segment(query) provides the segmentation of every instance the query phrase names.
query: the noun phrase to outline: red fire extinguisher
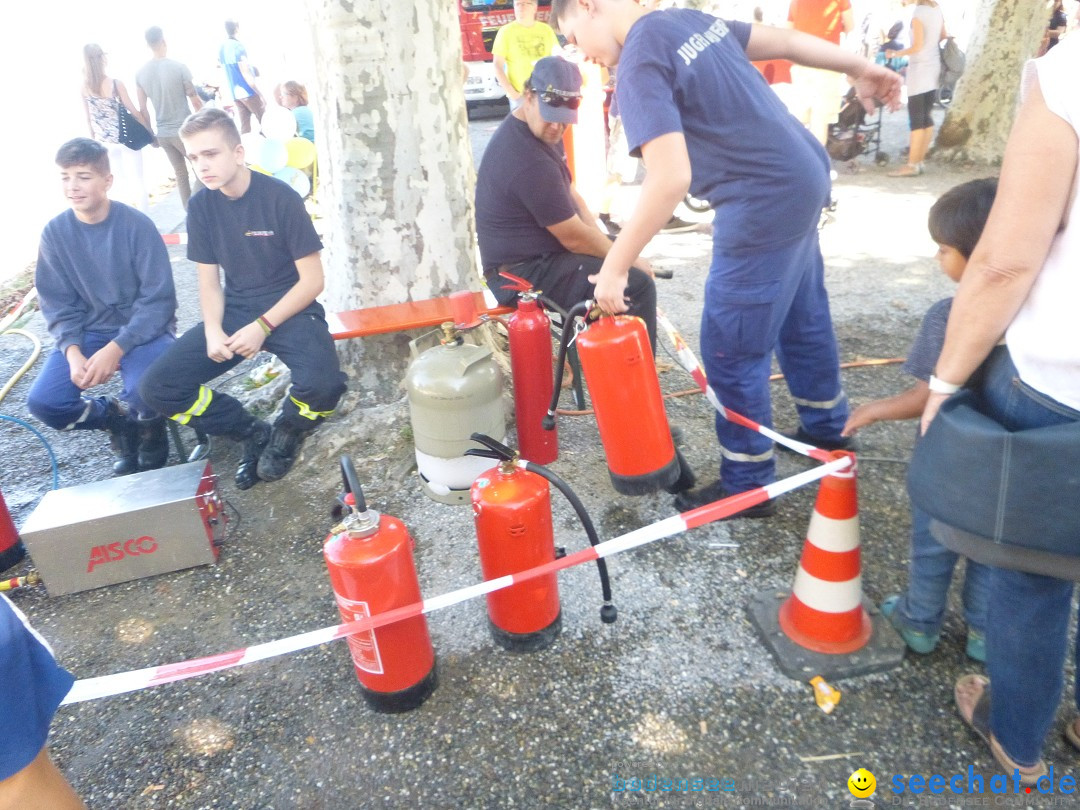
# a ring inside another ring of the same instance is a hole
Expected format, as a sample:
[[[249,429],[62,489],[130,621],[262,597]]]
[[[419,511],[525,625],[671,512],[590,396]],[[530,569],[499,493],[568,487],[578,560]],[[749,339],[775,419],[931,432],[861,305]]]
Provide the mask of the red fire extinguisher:
[[[26,550],[19,536],[4,499],[0,491],[0,571],[10,568],[25,558]]]
[[[532,289],[528,281],[503,271],[502,276],[511,281],[505,288],[519,291],[517,310],[506,319],[509,340],[518,446],[523,457],[538,464],[548,464],[558,459],[558,440],[556,430],[543,430],[543,420],[554,389],[552,366],[551,322],[539,300],[540,293]]]
[[[564,361],[572,330],[576,333],[576,345],[595,414],[613,485],[618,492],[628,495],[646,494],[662,488],[673,494],[692,488],[695,480],[689,465],[674,445],[667,419],[652,352],[644,322],[639,318],[625,315],[593,317],[590,301],[574,305],[566,318],[556,369],[554,394],[543,425],[553,429]]]
[[[521,459],[519,454],[488,436],[474,432],[471,438],[488,449],[468,449],[466,454],[499,460],[499,464],[479,476],[472,486],[471,493],[482,570],[485,580],[511,575],[553,561],[556,557],[552,523],[549,481],[566,495],[577,512],[593,545],[599,542],[594,526],[582,503],[563,480],[543,466]],[[539,651],[554,642],[561,629],[561,612],[556,573],[551,573],[487,594],[489,625],[494,640],[505,649],[517,652]],[[601,620],[611,624],[617,617],[617,610],[613,604],[605,560],[597,559],[605,603],[601,609]]]
[[[413,541],[404,525],[398,519],[368,510],[351,459],[343,455],[341,465],[346,492],[341,500],[345,514],[326,539],[323,550],[332,586],[342,619],[348,622],[419,602],[421,595],[412,554]],[[421,615],[348,637],[349,648],[365,700],[374,710],[387,713],[404,712],[418,707],[431,695],[437,684],[435,657],[425,617]]]

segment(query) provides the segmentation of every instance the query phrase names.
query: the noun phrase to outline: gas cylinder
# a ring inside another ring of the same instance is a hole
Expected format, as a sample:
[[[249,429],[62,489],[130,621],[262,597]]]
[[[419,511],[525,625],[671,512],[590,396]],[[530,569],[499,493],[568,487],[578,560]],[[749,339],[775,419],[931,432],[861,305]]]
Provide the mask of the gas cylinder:
[[[695,482],[692,472],[674,445],[667,419],[646,327],[640,318],[624,315],[602,316],[579,327],[574,327],[575,317],[589,310],[587,301],[572,308],[566,321],[556,369],[560,378],[570,329],[577,328],[576,345],[591,399],[613,486],[618,492],[628,495],[646,494],[662,488],[674,493],[691,488]],[[554,396],[544,425],[553,425],[557,401]],[[555,392],[557,398],[561,380],[557,378]]]
[[[466,456],[471,434],[478,431],[501,438],[505,436],[505,415],[502,401],[503,377],[490,348],[464,342],[460,331],[450,322],[443,324],[443,336],[439,345],[420,352],[417,339],[409,343],[413,356],[405,379],[419,475],[425,492],[434,500],[450,504],[468,504],[471,484],[487,466],[484,461]]]
[[[549,318],[538,300],[538,293],[528,290],[519,293],[517,310],[507,319],[518,445],[522,457],[540,464],[548,464],[558,459],[558,443],[557,432],[544,430],[542,424],[553,389],[552,348]]]
[[[26,551],[11,517],[1,490],[0,493],[0,571],[10,568],[25,558]]]
[[[413,541],[404,525],[397,519],[368,509],[350,459],[343,456],[341,463],[346,492],[343,501],[346,514],[326,539],[323,551],[336,601],[343,621],[349,622],[420,602],[421,595],[412,553]],[[425,616],[418,615],[382,627],[348,636],[348,645],[365,701],[376,711],[387,713],[403,712],[418,707],[435,689],[437,682],[435,659]]]

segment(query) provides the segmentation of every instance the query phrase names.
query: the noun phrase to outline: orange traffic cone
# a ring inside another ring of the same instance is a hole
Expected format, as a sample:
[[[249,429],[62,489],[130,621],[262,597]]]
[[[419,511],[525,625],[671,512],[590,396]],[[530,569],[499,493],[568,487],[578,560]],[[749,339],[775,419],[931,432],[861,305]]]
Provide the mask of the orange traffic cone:
[[[822,480],[791,594],[780,607],[778,618],[780,629],[795,644],[818,653],[843,654],[854,652],[867,644],[873,631],[871,620],[862,603],[860,544],[854,456],[852,466]]]

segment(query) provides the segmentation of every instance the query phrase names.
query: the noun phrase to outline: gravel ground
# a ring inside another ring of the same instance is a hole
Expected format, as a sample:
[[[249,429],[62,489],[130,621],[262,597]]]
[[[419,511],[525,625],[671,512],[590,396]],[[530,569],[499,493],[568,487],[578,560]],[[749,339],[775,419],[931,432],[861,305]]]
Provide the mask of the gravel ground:
[[[937,652],[909,658],[893,671],[834,682],[844,699],[830,716],[817,709],[810,686],[782,675],[746,617],[749,598],[763,589],[791,587],[817,489],[812,486],[784,497],[774,519],[717,523],[609,560],[619,621],[600,624],[597,574],[584,565],[560,575],[564,631],[553,648],[514,656],[491,643],[481,600],[432,613],[429,623],[438,659],[439,687],[420,709],[398,717],[372,714],[361,701],[346,645],[338,643],[216,674],[60,710],[50,744],[60,767],[92,808],[161,808],[574,807],[848,807],[847,775],[863,766],[878,776],[877,806],[966,806],[972,797],[891,795],[887,785],[894,774],[995,773],[988,753],[956,717],[951,698],[954,678],[977,667],[963,657],[964,627],[955,596]],[[40,589],[16,594],[17,601],[76,676],[89,677],[226,651],[333,624],[338,619],[320,552],[338,482],[337,454],[352,454],[374,508],[402,518],[414,536],[422,589],[429,597],[480,580],[470,509],[436,504],[421,495],[412,468],[407,412],[402,401],[366,408],[354,390],[337,418],[306,445],[304,461],[286,480],[240,493],[231,484],[236,448],[220,445],[212,456],[227,498],[240,514],[217,564],[54,599]],[[928,305],[951,291],[935,264],[924,217],[935,196],[957,183],[988,172],[931,165],[924,177],[891,180],[865,156],[857,173],[838,165],[837,211],[821,235],[842,361],[903,356]],[[909,522],[904,482],[915,426],[887,423],[861,433],[859,478],[865,595],[875,603],[905,584]],[[556,471],[578,489],[605,539],[673,514],[669,496],[621,497],[611,490],[591,417],[563,418]],[[695,232],[657,237],[650,251],[658,264],[674,268],[674,280],[658,282],[660,302],[694,348],[711,241],[705,223]],[[49,486],[49,465],[40,443],[24,428],[0,421],[1,488],[19,525]],[[717,458],[710,408],[700,395],[670,399],[669,419],[684,429],[684,451],[703,482],[715,478]],[[108,477],[99,435],[50,436],[59,455],[62,486]],[[894,365],[846,370],[844,384],[854,403],[896,392],[908,383]],[[723,793],[631,792],[615,790],[621,780],[661,778],[718,780],[731,789]],[[170,248],[183,297],[182,328],[196,320],[192,267],[179,248]],[[556,542],[574,551],[586,541],[566,504],[555,501]],[[1045,752],[1058,771],[1074,772],[1076,756],[1054,733]],[[775,421],[780,429],[795,428],[795,414],[782,382],[775,386]],[[906,140],[905,115],[886,116],[885,147],[895,155]],[[1049,797],[982,797],[998,806],[1049,807]],[[692,388],[690,377],[676,368],[660,374],[666,392]],[[7,399],[3,412],[23,417],[27,379]],[[809,461],[781,454],[778,473],[783,477],[810,467]],[[174,199],[154,213],[165,231],[179,222]],[[11,349],[0,356],[0,377],[7,378],[22,361]],[[29,326],[44,334],[39,316]]]

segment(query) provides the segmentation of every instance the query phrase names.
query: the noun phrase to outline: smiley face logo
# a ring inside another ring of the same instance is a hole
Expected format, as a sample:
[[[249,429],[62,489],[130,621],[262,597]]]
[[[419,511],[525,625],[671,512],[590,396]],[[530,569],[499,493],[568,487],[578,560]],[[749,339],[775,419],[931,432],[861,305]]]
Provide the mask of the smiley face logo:
[[[848,780],[848,788],[852,795],[859,798],[865,798],[870,796],[876,791],[876,780],[873,774],[864,768],[860,768],[852,773]]]

